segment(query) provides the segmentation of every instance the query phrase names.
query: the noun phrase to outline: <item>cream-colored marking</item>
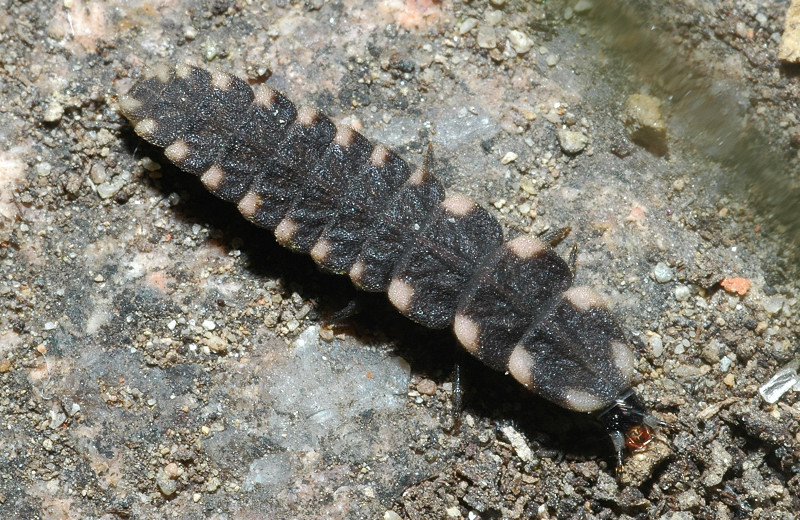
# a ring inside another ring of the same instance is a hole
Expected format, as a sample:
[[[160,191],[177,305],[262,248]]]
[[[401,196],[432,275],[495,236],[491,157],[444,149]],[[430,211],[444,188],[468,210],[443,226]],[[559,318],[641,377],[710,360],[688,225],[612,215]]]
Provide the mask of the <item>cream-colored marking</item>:
[[[192,72],[193,68],[190,64],[182,63],[176,66],[175,70],[176,76],[182,79],[186,79],[189,78]]]
[[[332,244],[328,240],[324,238],[320,238],[314,245],[310,253],[313,259],[317,264],[322,265],[327,260]]]
[[[540,240],[534,237],[528,236],[519,236],[508,242],[507,245],[508,249],[518,258],[527,259],[533,258],[543,252],[546,248],[545,244]]]
[[[569,409],[579,412],[584,412],[586,413],[596,411],[602,408],[605,404],[602,400],[586,391],[574,388],[567,388],[565,391],[565,401],[564,406]]]
[[[342,148],[346,149],[350,147],[353,141],[355,132],[353,129],[348,126],[337,123],[336,126],[337,131],[334,140],[334,142]]]
[[[464,195],[454,194],[444,199],[442,206],[446,212],[455,217],[462,217],[470,213],[476,205],[476,203]]]
[[[454,332],[457,338],[467,351],[473,354],[478,354],[480,347],[480,328],[479,324],[461,313],[456,313],[454,320]]]
[[[160,64],[145,71],[144,75],[145,79],[155,78],[164,83],[168,82],[170,78],[171,68],[164,64]]]
[[[564,298],[577,309],[581,311],[586,311],[591,308],[596,307],[605,307],[605,304],[601,296],[589,288],[584,286],[577,286],[569,289],[563,293]]]
[[[121,111],[124,115],[130,119],[132,113],[138,110],[142,106],[142,102],[139,100],[129,96],[124,96],[120,101],[118,106]]]
[[[237,205],[238,209],[243,216],[247,218],[251,218],[255,216],[261,205],[261,197],[252,191],[248,191],[242,199],[241,199]]]
[[[212,165],[201,177],[201,182],[211,191],[217,190],[222,184],[226,175],[225,171],[217,165]]]
[[[534,383],[532,377],[532,372],[534,363],[531,354],[527,351],[523,345],[516,345],[511,354],[508,361],[508,371],[512,376],[516,380],[530,390],[534,392]]]
[[[634,362],[634,357],[632,351],[625,345],[616,341],[612,341],[610,345],[612,358],[616,367],[617,367],[627,382],[630,382],[633,376]]]
[[[389,158],[390,150],[382,145],[377,145],[373,150],[370,156],[370,161],[374,166],[378,167],[382,167],[387,162]]]
[[[387,295],[390,301],[401,313],[406,314],[411,310],[415,292],[413,287],[407,283],[397,278],[393,278],[390,283],[387,293]]]
[[[274,233],[278,242],[282,244],[290,244],[293,237],[298,227],[296,223],[289,218],[283,218],[276,227]]]
[[[153,135],[157,131],[158,123],[154,119],[150,118],[145,118],[137,123],[134,128],[135,132],[140,136],[146,138]]]
[[[179,164],[185,160],[190,154],[191,150],[187,143],[181,139],[176,139],[175,141],[164,149],[164,154],[172,163]]]
[[[317,120],[318,116],[318,112],[315,108],[307,106],[303,106],[298,110],[297,117],[297,121],[303,126],[309,127],[313,125]]]
[[[255,95],[254,102],[255,104],[267,109],[271,108],[274,102],[275,97],[276,93],[272,88],[266,85],[262,84],[257,87],[255,91]]]
[[[211,77],[211,85],[216,88],[220,90],[227,90],[231,87],[232,81],[232,77],[228,74],[224,72],[218,70],[212,72]]]
[[[420,186],[423,182],[427,174],[426,170],[422,168],[417,168],[411,175],[407,180],[406,183],[411,186]]]
[[[362,260],[357,260],[351,267],[349,274],[352,282],[357,286],[361,286],[361,279],[363,275],[365,269],[365,265]]]

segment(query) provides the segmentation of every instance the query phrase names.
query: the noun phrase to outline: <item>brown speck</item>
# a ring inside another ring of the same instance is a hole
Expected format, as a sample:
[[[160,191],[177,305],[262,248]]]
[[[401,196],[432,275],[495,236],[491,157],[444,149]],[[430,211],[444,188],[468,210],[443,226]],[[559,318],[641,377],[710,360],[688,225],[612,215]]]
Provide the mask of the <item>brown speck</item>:
[[[426,378],[421,380],[417,384],[417,390],[420,394],[432,396],[436,393],[437,386],[435,382]]]

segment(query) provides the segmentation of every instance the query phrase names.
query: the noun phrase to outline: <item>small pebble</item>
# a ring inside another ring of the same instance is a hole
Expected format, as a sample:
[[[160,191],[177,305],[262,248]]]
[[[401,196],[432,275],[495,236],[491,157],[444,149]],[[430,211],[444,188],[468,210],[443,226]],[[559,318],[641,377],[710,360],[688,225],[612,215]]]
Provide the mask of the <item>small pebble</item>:
[[[666,283],[672,280],[674,276],[674,271],[667,264],[663,262],[659,262],[655,267],[653,272],[655,280],[659,283]]]
[[[402,518],[400,515],[395,512],[391,510],[387,510],[384,514],[383,516],[383,520],[401,520]]]
[[[677,301],[685,301],[689,299],[691,295],[691,291],[690,288],[684,285],[680,285],[674,289],[674,294]]]
[[[780,295],[776,295],[774,296],[766,297],[762,302],[762,307],[768,314],[773,315],[777,314],[781,309],[784,303],[784,297]]]
[[[582,152],[588,144],[588,138],[581,132],[561,128],[557,130],[557,137],[562,150],[566,153],[572,155]]]
[[[105,279],[104,278],[101,274],[97,274],[94,278],[94,281],[98,283],[100,283],[104,282]]]
[[[111,181],[102,183],[96,187],[97,192],[101,199],[108,199],[112,197],[121,190],[124,184],[123,180],[120,177]]]
[[[435,395],[437,387],[436,383],[430,379],[424,378],[417,383],[416,387],[417,391],[421,394],[430,396]]]
[[[654,334],[648,338],[648,343],[655,357],[660,357],[663,353],[664,350],[663,345],[663,341],[661,336]]]
[[[589,11],[594,7],[594,3],[590,0],[580,0],[574,5],[573,9],[576,14],[583,14]]]
[[[64,112],[64,108],[62,104],[56,101],[51,101],[44,113],[43,118],[45,122],[50,123],[54,123],[60,121],[63,116]]]
[[[518,154],[517,154],[513,152],[507,152],[501,160],[501,164],[506,165],[514,161],[518,158]]]
[[[157,479],[157,484],[159,489],[164,496],[170,496],[174,494],[177,490],[177,483],[175,480],[171,479],[163,472],[159,472]]]
[[[192,495],[192,499],[194,503],[198,503],[201,499],[202,495],[199,493],[195,493]]]
[[[623,123],[625,124],[630,140],[657,156],[663,156],[668,152],[666,124],[661,111],[661,101],[657,98],[646,94],[639,93],[629,96],[626,102],[623,115]]]
[[[215,329],[216,325],[214,321],[210,320],[204,320],[202,323],[203,328],[210,331]]]
[[[528,177],[522,177],[520,180],[520,186],[522,190],[531,195],[536,195],[538,191],[536,186],[534,182]]]
[[[509,425],[501,428],[501,431],[510,442],[518,457],[525,462],[531,462],[533,459],[533,453],[525,439],[516,429]]]
[[[524,54],[530,51],[534,42],[528,35],[521,31],[515,30],[511,30],[508,34],[509,41],[514,49],[518,54]]]
[[[47,162],[41,162],[36,165],[36,172],[39,177],[45,177],[49,176],[52,170],[52,165]]]
[[[572,19],[574,15],[574,10],[570,7],[565,7],[563,15],[563,20],[568,21]]]
[[[494,28],[488,25],[482,25],[478,30],[477,39],[478,47],[486,49],[494,49],[497,44],[497,37],[496,32]]]
[[[187,26],[184,30],[184,38],[189,41],[191,41],[195,39],[197,35],[198,34],[196,29],[192,26]]]
[[[560,56],[557,54],[548,54],[545,61],[548,66],[553,67],[560,61]]]
[[[183,469],[174,462],[169,462],[164,468],[164,473],[171,479],[175,479],[179,477],[179,476],[183,474]]]
[[[476,27],[479,23],[477,19],[471,17],[465,19],[460,25],[458,30],[459,34],[463,36],[468,33]]]
[[[488,25],[495,26],[501,24],[503,20],[504,15],[502,11],[496,10],[490,10],[485,13],[485,20]]]

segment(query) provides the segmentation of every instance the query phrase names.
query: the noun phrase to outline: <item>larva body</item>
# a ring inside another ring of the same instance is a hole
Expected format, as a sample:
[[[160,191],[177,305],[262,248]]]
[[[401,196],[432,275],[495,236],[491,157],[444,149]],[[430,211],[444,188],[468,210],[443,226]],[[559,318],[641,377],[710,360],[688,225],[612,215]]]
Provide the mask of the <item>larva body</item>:
[[[337,124],[314,109],[299,108],[265,84],[253,91],[245,81],[227,74],[183,65],[174,70],[161,68],[135,85],[119,105],[142,138],[164,149],[165,156],[180,168],[199,177],[208,190],[223,199],[236,204],[243,216],[257,225],[274,230],[277,240],[290,249],[307,253],[325,270],[349,276],[356,286],[367,291],[385,291],[393,305],[406,317],[430,328],[452,327],[462,347],[489,367],[507,372],[531,391],[572,411],[595,413],[608,430],[620,461],[623,446],[642,447],[656,422],[631,390],[633,356],[616,322],[591,289],[572,286],[572,270],[546,243],[526,235],[505,242],[499,222],[479,205],[463,195],[447,195],[439,180],[424,168],[412,172],[407,163],[385,147],[373,144],[354,130]]]

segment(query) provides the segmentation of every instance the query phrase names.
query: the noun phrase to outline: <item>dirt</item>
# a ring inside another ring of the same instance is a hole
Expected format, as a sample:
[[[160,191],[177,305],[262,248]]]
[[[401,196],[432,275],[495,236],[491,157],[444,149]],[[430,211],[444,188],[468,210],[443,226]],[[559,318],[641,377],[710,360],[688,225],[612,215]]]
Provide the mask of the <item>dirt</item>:
[[[800,507],[800,399],[793,389],[769,405],[757,390],[798,355],[797,190],[800,78],[797,67],[776,59],[786,4],[774,2],[641,2],[635,10],[607,1],[584,11],[585,2],[370,0],[164,2],[33,1],[4,4],[0,17],[0,142],[0,427],[0,515],[4,518],[471,518],[795,518]],[[568,412],[531,396],[511,380],[461,356],[450,333],[427,331],[398,316],[382,296],[358,293],[347,280],[320,273],[310,259],[284,251],[269,233],[253,227],[137,138],[114,104],[148,66],[184,61],[218,68],[279,89],[296,102],[316,106],[419,165],[431,147],[438,174],[451,191],[466,193],[491,210],[511,236],[571,225],[572,233],[558,249],[565,255],[577,243],[577,283],[594,287],[620,316],[636,353],[637,391],[657,416],[668,423],[645,452],[630,455],[617,476],[609,440],[590,417]],[[666,154],[631,140],[622,114],[634,94],[657,100],[666,130]],[[465,411],[453,421],[453,366],[462,363]],[[353,301],[362,311],[331,330],[330,320]]]

